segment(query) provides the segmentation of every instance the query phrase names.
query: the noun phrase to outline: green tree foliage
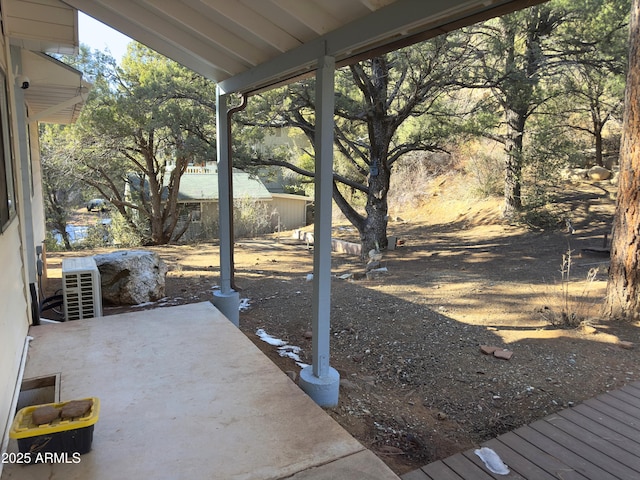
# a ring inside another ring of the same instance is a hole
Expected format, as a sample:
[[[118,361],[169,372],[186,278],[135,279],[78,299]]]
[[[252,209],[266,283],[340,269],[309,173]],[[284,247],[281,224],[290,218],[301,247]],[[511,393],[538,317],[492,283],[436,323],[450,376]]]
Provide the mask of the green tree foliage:
[[[596,162],[602,163],[602,139],[604,125],[614,116],[619,116],[622,94],[622,76],[626,60],[624,34],[628,10],[628,1],[582,0],[577,2],[556,0],[479,24],[466,30],[472,35],[476,61],[461,84],[465,88],[480,88],[491,94],[482,98],[478,105],[479,116],[475,126],[476,132],[504,144],[505,158],[504,195],[503,214],[509,218],[522,209],[523,168],[529,158],[539,162],[545,149],[549,155],[545,158],[564,157],[562,152],[553,153],[549,139],[557,149],[570,144],[570,135],[565,126],[587,132],[592,136],[596,150]]]
[[[80,176],[78,160],[69,147],[75,142],[73,126],[66,125],[40,124],[39,128],[45,212],[47,227],[50,231],[60,234],[65,249],[72,249],[71,240],[67,231],[67,226],[71,218],[71,211],[80,206],[86,198],[88,188]],[[93,82],[100,73],[107,68],[113,68],[116,64],[109,56],[97,51],[92,52],[85,45],[81,45],[79,55],[75,56],[62,55],[58,56],[61,61],[81,71],[85,80]]]
[[[557,94],[549,77],[555,73],[547,53],[546,44],[551,42],[553,32],[564,19],[564,11],[547,3],[485,22],[469,29],[474,47],[475,63],[467,71],[461,87],[486,89],[491,95],[483,98],[480,106],[483,112],[492,112],[496,115],[494,129],[484,130],[482,134],[504,144],[505,158],[504,195],[503,216],[510,217],[522,208],[522,171],[524,160],[524,139],[527,122],[540,106]]]
[[[596,150],[596,162],[601,161],[606,124],[620,115],[625,58],[624,51],[628,0],[556,0],[340,69],[336,74],[334,201],[358,230],[364,253],[373,248],[385,248],[390,180],[396,162],[411,152],[443,150],[464,140],[466,133],[473,132],[502,143],[504,150],[504,212],[508,217],[523,207],[522,188],[527,164],[536,168],[531,184],[543,185],[539,180],[583,150],[574,140],[592,137]],[[65,139],[66,157],[80,162],[72,171],[111,202],[127,223],[141,235],[145,243],[166,243],[180,238],[184,225],[178,222],[177,195],[181,176],[188,164],[215,158],[215,91],[212,83],[142,46],[134,43],[120,68],[108,56],[84,50],[75,65],[87,73],[95,86],[79,122]],[[306,178],[314,177],[313,154],[315,111],[314,80],[309,79],[252,97],[247,109],[233,126],[235,165],[256,170],[267,165],[285,167]],[[296,153],[286,147],[262,148],[267,133],[294,128],[311,146]],[[582,137],[571,134],[569,128],[587,132]]]
[[[41,160],[44,196],[44,202],[46,221],[48,230],[59,233],[65,248],[69,251],[72,247],[67,228],[70,218],[70,212],[81,200],[81,192],[84,185],[75,173],[76,165],[68,151],[58,147],[66,141],[69,131],[65,126],[46,124],[41,124],[40,131]]]
[[[414,151],[434,151],[443,149],[451,123],[453,103],[448,95],[455,84],[454,80],[465,67],[466,36],[457,34],[443,35],[430,41],[352,65],[337,72],[336,77],[335,145],[338,153],[335,164],[333,197],[337,205],[359,232],[363,254],[372,249],[387,247],[387,198],[393,166],[404,154]],[[315,101],[314,81],[307,80],[261,96],[252,106],[243,121],[245,125],[264,127],[294,127],[303,131],[312,146],[314,142]],[[302,175],[314,176],[313,170],[302,166],[294,160],[255,155],[247,160],[253,165],[276,165],[288,167]],[[360,192],[364,205],[354,204],[353,197],[348,200],[347,192]]]
[[[565,114],[569,114],[568,124],[572,129],[589,134],[595,151],[595,164],[603,167],[604,146],[603,131],[608,122],[615,121],[621,124],[622,116],[628,46],[628,24],[630,5],[628,0],[605,1],[599,0],[582,0],[566,3],[571,18],[561,26],[556,34],[556,54],[565,60],[565,67],[563,71],[563,86],[566,91],[563,105]]]
[[[215,98],[215,88],[213,84],[174,62],[137,43],[132,43],[120,67],[110,64],[107,69],[97,72],[91,96],[75,129],[73,150],[81,165],[80,172],[84,181],[107,198],[127,222],[140,236],[145,244],[164,244],[179,239],[189,224],[179,224],[180,214],[177,201],[181,177],[189,164],[198,164],[215,159],[215,136],[214,115],[202,104]],[[197,94],[202,99],[199,103],[191,99]]]

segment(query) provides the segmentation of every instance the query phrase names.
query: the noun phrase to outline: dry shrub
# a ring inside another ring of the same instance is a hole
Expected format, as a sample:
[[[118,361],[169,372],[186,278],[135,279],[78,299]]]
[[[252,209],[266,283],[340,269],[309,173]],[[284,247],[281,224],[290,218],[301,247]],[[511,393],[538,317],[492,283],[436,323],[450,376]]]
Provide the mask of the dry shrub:
[[[598,268],[591,268],[587,273],[585,285],[575,293],[577,281],[571,279],[571,272],[573,264],[572,259],[573,250],[569,249],[562,255],[561,278],[557,291],[553,292],[554,298],[549,298],[547,304],[539,310],[543,319],[553,326],[558,327],[573,328],[577,327],[585,321],[594,316],[593,312],[596,307],[597,299],[593,297],[593,285],[598,273]]]
[[[248,197],[234,200],[234,233],[236,237],[255,237],[262,234],[271,232],[271,221],[272,211],[267,203]]]
[[[390,182],[390,191],[388,197],[389,204],[397,208],[415,208],[421,205],[425,199],[431,196],[432,184],[437,177],[456,168],[456,160],[454,156],[443,152],[412,152],[404,156],[394,164],[393,171]]]

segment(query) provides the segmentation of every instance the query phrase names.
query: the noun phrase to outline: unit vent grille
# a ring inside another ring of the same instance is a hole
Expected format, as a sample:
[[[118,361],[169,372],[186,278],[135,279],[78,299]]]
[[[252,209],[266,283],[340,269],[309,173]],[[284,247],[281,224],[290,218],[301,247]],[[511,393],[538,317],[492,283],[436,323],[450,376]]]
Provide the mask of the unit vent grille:
[[[102,312],[101,291],[100,274],[93,257],[80,257],[63,259],[62,266],[64,309],[66,321],[97,317],[102,317]]]

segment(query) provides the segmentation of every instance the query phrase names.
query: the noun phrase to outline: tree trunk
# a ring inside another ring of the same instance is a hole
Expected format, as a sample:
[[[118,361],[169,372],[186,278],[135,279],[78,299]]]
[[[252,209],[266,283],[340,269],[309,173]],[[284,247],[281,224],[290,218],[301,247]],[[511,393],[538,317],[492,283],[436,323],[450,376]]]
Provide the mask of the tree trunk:
[[[611,259],[604,312],[609,318],[635,320],[640,320],[640,165],[640,26],[639,22],[640,8],[640,0],[633,0],[631,11],[629,65],[625,97],[625,111],[623,125],[623,134],[620,152],[620,174],[618,195],[614,220]]]
[[[593,133],[595,141],[595,165],[602,167],[604,166],[603,159],[603,144],[602,131],[605,123],[601,119],[600,110],[599,112],[598,104],[594,102],[591,108],[591,112],[593,129]]]
[[[602,131],[602,127],[595,130],[595,165],[602,167],[604,166],[603,157],[603,144]]]
[[[47,213],[50,217],[49,224],[60,233],[64,246],[66,250],[72,250],[69,234],[67,230],[67,219],[68,217],[64,206],[59,203],[58,202],[55,194],[47,193],[48,197],[49,210]]]
[[[371,169],[371,173],[369,177],[369,193],[365,209],[367,214],[363,223],[363,227],[360,231],[360,236],[362,252],[362,258],[366,259],[369,251],[374,249],[381,250],[387,248],[387,238],[388,208],[387,197],[390,181],[390,170],[382,166],[378,167],[375,162]]]
[[[64,244],[65,250],[72,250],[72,246],[70,241],[70,237],[68,231],[65,229],[61,231],[61,236]]]
[[[505,140],[505,150],[506,154],[505,165],[504,200],[502,215],[506,218],[512,218],[514,214],[522,209],[521,189],[522,187],[522,154],[525,117],[510,109],[506,110],[507,130],[507,134]]]

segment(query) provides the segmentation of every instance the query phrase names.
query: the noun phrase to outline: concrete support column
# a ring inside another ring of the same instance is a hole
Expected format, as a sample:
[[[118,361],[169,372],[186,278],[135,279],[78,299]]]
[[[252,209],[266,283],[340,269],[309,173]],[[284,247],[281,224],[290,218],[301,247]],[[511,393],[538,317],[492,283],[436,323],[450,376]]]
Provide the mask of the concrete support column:
[[[239,293],[232,289],[232,251],[233,247],[232,240],[232,215],[231,186],[228,181],[231,166],[230,149],[231,140],[227,114],[228,106],[228,95],[222,94],[218,87],[216,109],[218,185],[220,260],[220,290],[215,292],[213,303],[234,325],[239,326],[239,308],[240,302]]]
[[[300,386],[319,406],[332,407],[338,404],[340,374],[329,365],[331,293],[331,243],[333,164],[334,94],[335,59],[325,55],[320,59],[316,75],[315,186],[314,260],[313,300],[312,298],[313,358],[312,365],[302,370],[300,374]]]

